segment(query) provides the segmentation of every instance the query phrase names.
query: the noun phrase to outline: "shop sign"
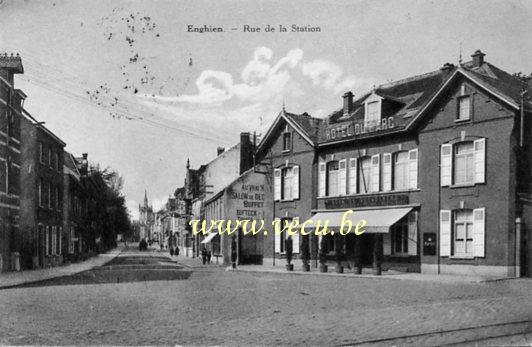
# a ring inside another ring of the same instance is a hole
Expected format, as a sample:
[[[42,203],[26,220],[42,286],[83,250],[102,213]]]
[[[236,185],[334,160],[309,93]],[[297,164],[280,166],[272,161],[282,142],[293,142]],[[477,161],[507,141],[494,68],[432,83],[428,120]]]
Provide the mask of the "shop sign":
[[[384,195],[362,196],[358,196],[338,198],[333,198],[325,200],[325,208],[328,209],[351,208],[361,207],[378,206],[382,206],[405,205],[409,204],[409,196],[402,194],[395,194],[393,195]]]

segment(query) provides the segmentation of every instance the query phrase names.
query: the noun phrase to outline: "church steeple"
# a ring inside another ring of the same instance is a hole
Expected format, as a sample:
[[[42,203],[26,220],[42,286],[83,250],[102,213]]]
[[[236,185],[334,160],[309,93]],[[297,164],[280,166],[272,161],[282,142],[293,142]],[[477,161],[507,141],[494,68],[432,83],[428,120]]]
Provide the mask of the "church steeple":
[[[148,205],[147,190],[145,190],[144,205],[146,208]]]

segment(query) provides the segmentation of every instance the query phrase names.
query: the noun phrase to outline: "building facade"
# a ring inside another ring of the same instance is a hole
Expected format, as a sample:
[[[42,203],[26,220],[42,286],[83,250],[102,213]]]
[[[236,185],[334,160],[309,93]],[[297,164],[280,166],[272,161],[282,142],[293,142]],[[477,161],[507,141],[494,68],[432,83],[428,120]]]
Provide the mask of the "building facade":
[[[22,108],[26,95],[20,90],[14,88],[14,75],[24,72],[21,59],[18,55],[12,56],[4,55],[0,55],[0,271],[18,270],[19,264],[16,258],[20,253],[22,245],[22,236],[20,232],[20,215],[19,211],[20,201],[20,166],[22,161],[21,154],[21,144],[22,140],[20,127]]]
[[[530,230],[530,184],[531,170],[530,103],[526,97],[531,90],[526,82],[501,70],[484,60],[484,54],[478,50],[472,56],[472,61],[455,66],[448,64],[433,72],[382,85],[357,98],[350,93],[344,95],[342,108],[330,114],[319,126],[317,137],[306,141],[310,166],[296,169],[300,187],[313,186],[311,196],[304,199],[288,189],[285,182],[296,167],[304,164],[302,159],[291,159],[287,148],[275,149],[275,142],[289,136],[291,129],[278,120],[270,129],[270,142],[263,141],[258,152],[263,163],[266,151],[272,151],[272,159],[285,152],[286,159],[275,160],[271,166],[274,182],[275,218],[312,216],[311,221],[328,220],[336,235],[327,235],[325,241],[319,243],[327,254],[340,256],[343,263],[351,267],[369,266],[380,272],[380,268],[430,273],[471,274],[501,276],[520,276],[530,272]],[[355,225],[360,220],[368,221],[363,236],[337,236],[345,211],[353,211],[349,218]],[[283,201],[291,193],[294,201]],[[277,248],[282,255],[282,244]]]
[[[63,247],[66,237],[63,227],[64,162],[64,151],[65,143],[25,111],[22,121],[22,135],[25,140],[22,145],[22,155],[24,159],[22,163],[21,180],[22,185],[20,206],[21,226],[24,236],[24,265],[29,268],[46,267],[58,265],[63,262]]]

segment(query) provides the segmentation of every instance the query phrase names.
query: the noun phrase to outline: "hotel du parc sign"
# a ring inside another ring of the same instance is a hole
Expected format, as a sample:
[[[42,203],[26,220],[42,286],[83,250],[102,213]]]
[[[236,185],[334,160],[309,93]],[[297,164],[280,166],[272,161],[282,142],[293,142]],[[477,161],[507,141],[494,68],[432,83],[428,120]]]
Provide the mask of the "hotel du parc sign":
[[[394,117],[389,117],[387,118],[383,118],[379,121],[349,121],[340,123],[330,124],[326,127],[325,132],[326,141],[337,140],[354,136],[367,134],[390,129],[394,128]]]

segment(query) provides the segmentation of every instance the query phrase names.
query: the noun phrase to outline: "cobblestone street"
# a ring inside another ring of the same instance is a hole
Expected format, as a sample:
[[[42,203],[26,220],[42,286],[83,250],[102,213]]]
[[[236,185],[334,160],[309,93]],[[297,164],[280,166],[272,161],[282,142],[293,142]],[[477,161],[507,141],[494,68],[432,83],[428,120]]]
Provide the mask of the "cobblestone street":
[[[513,280],[482,283],[439,283],[435,282],[344,277],[329,277],[225,271],[223,267],[201,266],[197,260],[185,259],[184,267],[193,269],[191,277],[185,280],[50,286],[5,289],[0,291],[0,328],[2,332],[0,344],[110,344],[117,345],[206,344],[211,345],[282,344],[313,345],[373,342],[382,343],[383,339],[410,336],[410,338],[395,341],[425,345],[479,340],[495,336],[528,333],[532,330],[532,280]],[[426,333],[453,330],[451,335]],[[121,255],[133,256],[139,253],[129,252]],[[506,340],[500,338],[492,340],[500,343]],[[523,334],[517,342],[527,338]],[[489,326],[482,329],[467,328]],[[152,256],[162,256],[157,251]]]

